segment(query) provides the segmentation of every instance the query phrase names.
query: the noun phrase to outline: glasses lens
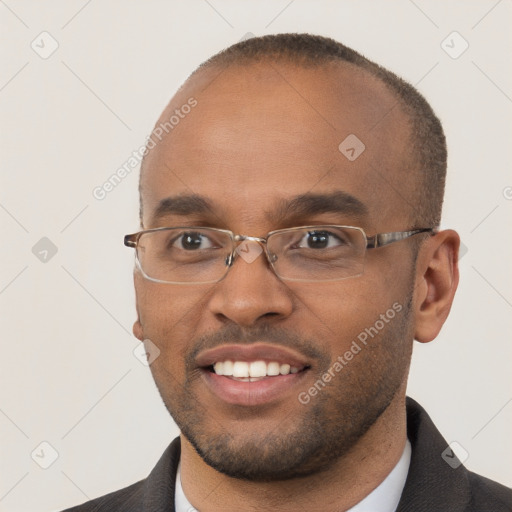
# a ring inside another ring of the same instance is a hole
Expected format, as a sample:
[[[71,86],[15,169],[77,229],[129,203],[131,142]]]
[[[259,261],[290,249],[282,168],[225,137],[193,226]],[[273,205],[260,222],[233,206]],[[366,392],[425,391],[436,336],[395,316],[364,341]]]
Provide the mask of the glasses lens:
[[[273,255],[272,259],[275,271],[282,279],[302,281],[326,281],[339,280],[363,274],[366,248],[366,239],[364,234],[360,229],[347,227],[323,226],[314,226],[305,228],[281,231],[270,236],[267,243],[269,252]]]
[[[226,260],[231,251],[231,239],[228,234],[211,229],[184,228],[175,228],[145,233],[139,238],[137,246],[137,256],[141,269],[147,277],[154,280],[175,283],[195,282],[199,283],[214,282],[220,279],[225,273],[227,269]]]

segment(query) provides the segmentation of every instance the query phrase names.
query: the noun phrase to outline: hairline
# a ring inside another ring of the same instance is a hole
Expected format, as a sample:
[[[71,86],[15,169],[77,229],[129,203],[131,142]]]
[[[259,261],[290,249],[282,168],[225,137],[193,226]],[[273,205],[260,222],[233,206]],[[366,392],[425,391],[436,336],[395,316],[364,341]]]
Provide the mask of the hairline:
[[[428,210],[428,214],[423,211],[414,217],[415,212],[410,210],[411,224],[426,224],[420,227],[435,227],[439,224],[443,203],[446,168],[446,150],[442,125],[429,104],[416,88],[389,70],[336,41],[333,41],[339,46],[348,50],[344,58],[336,54],[323,53],[318,60],[313,60],[309,54],[298,54],[286,47],[264,53],[248,54],[237,54],[235,49],[245,42],[236,44],[214,55],[197,67],[189,76],[171,100],[170,104],[179,92],[186,88],[192,79],[197,75],[216,68],[222,70],[239,67],[243,67],[260,62],[283,62],[304,69],[318,67],[328,68],[332,64],[357,68],[380,82],[396,101],[409,124],[409,137],[411,141],[409,156],[412,167],[411,172],[415,172],[419,175],[414,179],[412,193],[416,196],[424,191],[427,178],[426,170],[420,167],[428,167],[423,160],[430,157],[424,155],[425,130],[431,129],[440,130],[440,136],[444,145],[444,162],[437,162],[438,172],[441,167],[441,176],[434,177],[437,186],[436,190],[439,203],[435,209],[423,206],[423,210]],[[140,221],[142,226],[142,179],[144,158],[141,165],[139,186],[140,202]],[[263,36],[279,38],[288,34],[282,34],[275,36]],[[321,36],[303,35],[313,39]],[[421,115],[427,112],[427,120]],[[430,122],[430,126],[426,127],[426,122]],[[430,196],[434,195],[430,189]],[[423,221],[422,217],[429,217]]]

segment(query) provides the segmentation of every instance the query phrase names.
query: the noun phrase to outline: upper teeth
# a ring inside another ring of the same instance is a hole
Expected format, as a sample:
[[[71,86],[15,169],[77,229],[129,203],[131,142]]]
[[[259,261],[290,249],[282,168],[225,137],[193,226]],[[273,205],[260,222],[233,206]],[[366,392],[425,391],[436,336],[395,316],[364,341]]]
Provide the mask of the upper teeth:
[[[281,364],[277,362],[253,361],[254,362],[236,361],[227,360],[222,362],[218,362],[214,364],[214,370],[217,375],[231,376],[243,378],[246,377],[259,377],[285,375],[298,372],[299,368],[290,366],[289,364]]]

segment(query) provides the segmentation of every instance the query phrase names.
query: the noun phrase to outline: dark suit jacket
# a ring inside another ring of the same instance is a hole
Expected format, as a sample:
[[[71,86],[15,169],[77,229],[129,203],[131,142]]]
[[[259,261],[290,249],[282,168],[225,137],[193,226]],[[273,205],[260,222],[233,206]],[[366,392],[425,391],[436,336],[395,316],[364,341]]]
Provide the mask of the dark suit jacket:
[[[488,479],[470,472],[462,464],[454,470],[441,456],[448,446],[426,412],[414,400],[407,398],[407,407],[408,437],[412,446],[411,462],[408,477],[396,512],[512,512],[512,490]],[[148,477],[141,481],[123,489],[62,512],[174,512],[174,496],[176,472],[180,454],[180,441],[178,437],[172,442]]]

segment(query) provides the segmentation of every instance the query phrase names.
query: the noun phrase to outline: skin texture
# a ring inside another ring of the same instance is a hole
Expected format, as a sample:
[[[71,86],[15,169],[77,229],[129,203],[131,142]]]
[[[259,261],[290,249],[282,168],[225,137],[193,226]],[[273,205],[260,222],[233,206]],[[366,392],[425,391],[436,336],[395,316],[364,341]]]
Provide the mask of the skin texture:
[[[220,283],[188,286],[153,283],[134,272],[138,314],[133,333],[141,340],[150,339],[162,352],[150,367],[164,403],[182,431],[182,484],[189,501],[202,512],[248,510],[348,510],[381,483],[400,458],[406,441],[405,392],[413,339],[428,343],[437,335],[448,314],[458,282],[457,255],[459,240],[455,232],[448,230],[426,238],[415,261],[411,239],[367,252],[364,275],[332,283],[295,283],[278,279],[262,255],[250,264],[239,258]],[[249,65],[202,70],[184,85],[161,116],[164,121],[193,95],[198,105],[146,157],[142,178],[143,226],[206,225],[262,238],[271,230],[308,224],[342,224],[362,227],[368,235],[424,227],[412,224],[419,171],[414,169],[409,142],[409,122],[391,93],[376,79],[347,63],[305,68],[283,62],[262,62]],[[228,343],[255,343],[262,341],[293,348],[308,356],[310,367],[301,384],[271,403],[253,407],[234,406],[221,401],[209,391],[193,361],[198,349]],[[302,218],[279,218],[279,203],[305,193],[330,193],[336,189],[350,194],[367,206],[367,215],[324,213]],[[396,302],[403,308],[306,406],[296,397],[315,383],[366,327],[372,326]],[[208,198],[212,208],[206,213],[153,219],[154,210],[163,198],[194,193]],[[363,154],[352,163],[341,154],[337,145],[353,132],[367,145]]]

